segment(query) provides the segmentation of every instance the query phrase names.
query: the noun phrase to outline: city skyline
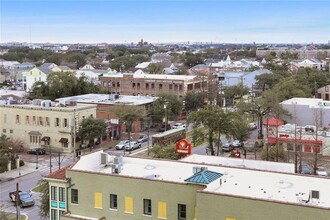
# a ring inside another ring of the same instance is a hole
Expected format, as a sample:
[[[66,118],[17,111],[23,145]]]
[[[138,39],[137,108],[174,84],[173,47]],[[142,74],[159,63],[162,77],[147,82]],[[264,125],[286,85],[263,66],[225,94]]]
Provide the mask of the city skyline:
[[[329,11],[330,1],[231,1],[193,1],[189,0],[173,1],[128,1],[113,1],[109,0],[87,1],[70,0],[66,1],[58,1],[2,0],[0,4],[1,15],[0,42],[69,43],[125,43],[136,42],[141,39],[153,43],[190,42],[237,43],[327,43],[330,39],[330,15]]]

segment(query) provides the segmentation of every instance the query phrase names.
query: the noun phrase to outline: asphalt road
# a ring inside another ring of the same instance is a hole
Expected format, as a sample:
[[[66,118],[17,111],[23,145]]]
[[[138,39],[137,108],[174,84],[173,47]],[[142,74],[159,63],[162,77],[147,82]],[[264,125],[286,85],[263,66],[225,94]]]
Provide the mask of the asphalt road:
[[[42,177],[48,175],[50,172],[50,155],[42,155],[38,157],[38,169],[31,173],[9,181],[1,182],[0,185],[0,209],[5,212],[16,213],[16,208],[9,198],[9,192],[16,191],[16,183],[19,183],[19,189],[22,191],[26,191],[28,192],[40,183]],[[45,220],[49,218],[42,218],[39,213],[40,199],[40,193],[32,192],[31,193],[35,201],[35,205],[31,207],[28,207],[21,209],[21,213],[26,215],[32,220]],[[57,161],[61,161],[61,167],[69,165],[73,162],[73,156],[63,156],[63,155],[59,158],[57,154],[52,157],[52,171],[58,170],[59,166]],[[37,168],[36,156],[34,155],[22,154],[21,157],[24,161],[31,163],[35,163]]]

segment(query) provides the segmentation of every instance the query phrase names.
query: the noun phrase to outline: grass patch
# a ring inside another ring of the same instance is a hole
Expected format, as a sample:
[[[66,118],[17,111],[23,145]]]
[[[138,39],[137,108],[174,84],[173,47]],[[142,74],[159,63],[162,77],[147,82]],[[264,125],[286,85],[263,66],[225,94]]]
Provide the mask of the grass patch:
[[[46,182],[41,183],[43,184],[38,185],[30,191],[34,192],[41,192],[43,189],[47,184]]]
[[[0,211],[0,219],[3,220],[1,219],[8,220],[16,220],[16,215],[15,213],[11,213]],[[26,218],[26,216],[21,214],[21,220],[25,220]]]

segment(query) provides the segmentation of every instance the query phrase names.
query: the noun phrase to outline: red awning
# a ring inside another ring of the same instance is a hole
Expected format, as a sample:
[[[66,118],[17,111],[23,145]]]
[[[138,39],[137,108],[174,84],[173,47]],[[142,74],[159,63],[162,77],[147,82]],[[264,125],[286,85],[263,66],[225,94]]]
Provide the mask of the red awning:
[[[316,141],[317,140],[303,139],[298,139],[288,138],[278,137],[280,138],[273,137],[269,137],[268,139],[268,143],[273,144],[275,144],[277,141],[287,143],[295,143],[293,142],[304,144],[323,145],[321,144],[324,143],[320,140]]]
[[[262,123],[264,126],[280,126],[284,124],[283,121],[279,120],[274,117],[273,117],[269,119],[268,119]]]

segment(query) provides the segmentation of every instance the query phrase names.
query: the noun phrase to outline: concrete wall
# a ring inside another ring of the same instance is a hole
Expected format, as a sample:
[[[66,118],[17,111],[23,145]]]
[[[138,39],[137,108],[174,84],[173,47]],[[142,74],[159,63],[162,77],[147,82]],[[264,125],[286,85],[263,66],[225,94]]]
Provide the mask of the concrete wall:
[[[134,219],[158,219],[158,201],[165,201],[167,204],[167,219],[177,219],[178,217],[177,208],[178,204],[186,204],[187,212],[187,219],[194,220],[194,212],[196,204],[196,190],[202,186],[186,184],[177,184],[143,179],[131,178],[121,176],[117,177],[116,174],[110,175],[102,175],[98,174],[82,173],[69,170],[67,173],[67,177],[71,177],[71,183],[74,184],[71,188],[78,189],[79,193],[79,205],[69,203],[68,211],[73,214],[77,214],[83,216],[97,218],[105,217],[105,219],[129,220]],[[152,217],[143,215],[143,199],[151,199],[152,203]],[[127,214],[124,210],[124,200],[125,196],[133,197],[133,214]],[[102,192],[102,209],[94,208],[94,192]],[[118,210],[112,210],[109,208],[110,200],[110,194],[117,194],[118,198]],[[70,202],[71,194],[71,189],[69,189],[69,200]],[[62,217],[61,219],[72,219],[70,218]]]
[[[238,220],[257,220],[261,219],[270,220],[309,220],[313,219],[324,220],[329,220],[329,209],[313,208],[311,207],[292,205],[281,203],[269,202],[258,200],[249,199],[206,193],[197,193],[197,219],[202,220],[216,220],[230,218]]]

